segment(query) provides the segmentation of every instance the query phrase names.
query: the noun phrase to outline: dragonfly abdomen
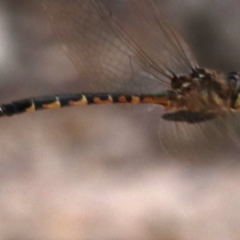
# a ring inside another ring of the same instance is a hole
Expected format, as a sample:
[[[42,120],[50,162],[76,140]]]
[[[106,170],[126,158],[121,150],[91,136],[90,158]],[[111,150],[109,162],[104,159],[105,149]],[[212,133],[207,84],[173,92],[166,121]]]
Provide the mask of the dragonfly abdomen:
[[[132,94],[110,93],[89,93],[67,94],[63,94],[48,96],[44,96],[25,99],[14,101],[10,103],[0,105],[0,116],[11,116],[17,114],[36,111],[38,110],[49,109],[60,108],[68,106],[77,106],[95,104],[114,104],[118,103],[127,104],[138,104],[143,103],[158,104],[168,108],[171,106],[170,93],[167,91],[157,94]]]

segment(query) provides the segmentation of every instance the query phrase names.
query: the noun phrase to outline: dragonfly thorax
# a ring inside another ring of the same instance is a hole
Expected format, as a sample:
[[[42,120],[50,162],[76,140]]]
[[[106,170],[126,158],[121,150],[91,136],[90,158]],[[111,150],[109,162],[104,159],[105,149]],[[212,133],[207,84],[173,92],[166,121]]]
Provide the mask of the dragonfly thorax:
[[[174,76],[171,83],[172,90],[176,92],[175,105],[178,110],[185,110],[193,112],[199,112],[209,114],[219,114],[220,112],[224,112],[230,109],[232,100],[234,93],[235,84],[227,78],[227,75],[222,72],[217,71],[208,69],[202,69],[194,69],[190,74],[178,76]]]

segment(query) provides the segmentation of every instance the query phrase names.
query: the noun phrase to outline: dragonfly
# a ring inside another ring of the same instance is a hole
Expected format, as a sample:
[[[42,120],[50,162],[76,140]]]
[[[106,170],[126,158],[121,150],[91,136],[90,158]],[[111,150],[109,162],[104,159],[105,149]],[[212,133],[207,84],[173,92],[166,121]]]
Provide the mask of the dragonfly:
[[[212,69],[200,67],[190,47],[174,27],[166,21],[161,6],[157,0],[119,0],[115,1],[105,0],[74,0],[68,1],[60,0],[41,0],[50,20],[51,25],[66,53],[79,72],[79,77],[87,83],[90,91],[86,92],[62,94],[27,98],[0,105],[0,117],[11,116],[43,109],[52,109],[70,106],[80,106],[94,104],[153,104],[160,105],[165,111],[162,116],[164,123],[171,123],[172,134],[168,133],[170,128],[162,126],[159,135],[166,140],[168,134],[171,143],[180,138],[185,142],[188,137],[185,133],[193,128],[201,131],[204,136],[210,139],[209,132],[203,129],[202,124],[210,122],[218,118],[223,126],[227,126],[223,116],[227,114],[231,115],[240,109],[240,82],[238,72],[233,71],[228,73]],[[105,91],[95,91],[97,85]]]

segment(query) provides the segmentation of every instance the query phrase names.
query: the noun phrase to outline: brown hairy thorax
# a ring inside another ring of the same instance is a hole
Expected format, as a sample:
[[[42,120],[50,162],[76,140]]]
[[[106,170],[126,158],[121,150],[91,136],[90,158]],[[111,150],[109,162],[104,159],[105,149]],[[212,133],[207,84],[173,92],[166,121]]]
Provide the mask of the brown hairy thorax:
[[[200,112],[208,114],[218,114],[222,112],[229,111],[230,107],[231,100],[233,95],[233,91],[234,85],[229,81],[227,81],[227,75],[222,72],[209,69],[204,69],[200,68],[198,69],[193,69],[192,73],[185,75],[179,76],[175,75],[171,82],[171,86],[172,90],[176,92],[174,102],[177,109],[180,110],[185,110],[195,112]]]

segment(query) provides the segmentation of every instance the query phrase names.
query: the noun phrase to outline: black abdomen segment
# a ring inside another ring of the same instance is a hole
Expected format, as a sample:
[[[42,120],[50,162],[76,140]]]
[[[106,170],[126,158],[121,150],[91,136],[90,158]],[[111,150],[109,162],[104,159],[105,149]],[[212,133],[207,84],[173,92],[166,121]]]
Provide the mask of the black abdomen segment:
[[[147,103],[158,104],[168,108],[171,106],[171,102],[172,92],[166,91],[158,94],[137,94],[105,93],[91,93],[69,94],[63,94],[52,96],[45,96],[25,99],[14,101],[10,103],[0,105],[0,116],[11,116],[17,114],[36,111],[43,109],[49,109],[60,108],[68,106],[77,106],[93,104],[104,104],[127,103],[134,104]]]

